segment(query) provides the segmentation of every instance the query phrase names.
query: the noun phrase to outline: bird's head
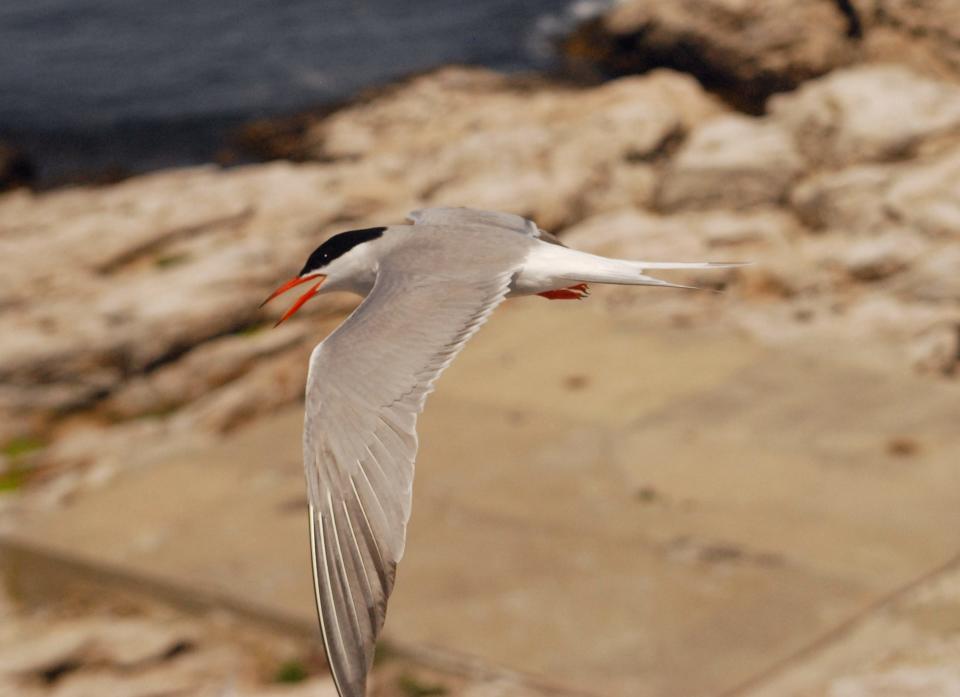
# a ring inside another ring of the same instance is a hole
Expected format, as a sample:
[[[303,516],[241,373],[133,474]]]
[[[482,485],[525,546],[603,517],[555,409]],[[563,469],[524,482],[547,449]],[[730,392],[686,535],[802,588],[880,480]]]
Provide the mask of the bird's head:
[[[316,295],[333,290],[351,289],[354,278],[370,270],[370,260],[359,253],[358,249],[363,243],[379,238],[387,228],[377,227],[367,229],[347,231],[332,236],[311,253],[299,274],[285,283],[276,290],[262,303],[261,307],[271,300],[296,286],[313,281],[308,291],[302,295],[278,321],[278,325],[293,315],[310,299]]]

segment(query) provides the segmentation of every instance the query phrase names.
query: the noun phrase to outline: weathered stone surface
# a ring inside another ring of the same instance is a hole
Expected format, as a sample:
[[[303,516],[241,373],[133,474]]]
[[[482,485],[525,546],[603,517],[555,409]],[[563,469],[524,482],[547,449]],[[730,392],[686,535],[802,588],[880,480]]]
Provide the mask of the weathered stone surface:
[[[801,172],[803,165],[789,134],[774,122],[734,115],[714,119],[702,125],[693,132],[667,166],[656,194],[656,207],[668,211],[713,208],[743,209],[758,206],[772,206],[782,202],[791,184]]]
[[[0,253],[7,262],[0,301],[7,310],[0,317],[0,377],[3,381],[0,408],[13,413],[74,410],[95,403],[124,385],[130,401],[137,388],[127,381],[145,372],[159,385],[167,371],[152,372],[175,360],[197,344],[241,330],[266,319],[256,307],[277,279],[289,274],[324,235],[335,230],[324,226],[341,213],[340,200],[321,195],[328,180],[321,166],[278,164],[222,172],[206,168],[145,176],[113,187],[69,190],[43,195],[15,193],[0,200]],[[232,352],[242,364],[250,340],[237,335]],[[154,410],[140,400],[140,412],[165,409],[162,393]]]
[[[241,377],[222,387],[199,398],[172,418],[172,425],[185,431],[198,426],[208,431],[224,433],[261,415],[271,413],[281,406],[300,401],[303,395],[309,353],[322,336],[332,330],[342,317],[335,314],[333,323],[327,322],[323,333],[312,335],[312,341],[300,342],[294,349],[286,352],[275,359],[262,361]]]
[[[296,660],[305,681],[293,686],[271,684],[279,667],[292,656],[306,656],[309,650],[301,643],[252,626],[241,624],[227,616],[193,615],[189,620],[165,607],[123,595],[119,611],[112,609],[116,598],[100,598],[94,608],[85,603],[74,605],[67,596],[51,603],[40,612],[14,606],[3,614],[4,623],[0,631],[0,687],[6,697],[151,697],[169,695],[277,697],[303,694],[336,695],[330,677],[322,675],[308,679],[303,659]]]
[[[885,237],[853,241],[842,253],[840,260],[847,272],[855,279],[861,281],[876,281],[884,279],[906,269],[923,250],[921,244],[905,235],[889,235]]]
[[[919,160],[904,168],[903,173],[892,182],[883,201],[884,205],[895,217],[928,237],[953,242],[960,240],[960,148],[954,143],[951,148],[945,148],[939,156]]]
[[[370,200],[403,199],[426,204],[463,204],[514,211],[536,218],[542,227],[557,228],[576,220],[584,209],[605,205],[612,178],[618,183],[617,202],[643,206],[649,199],[651,189],[646,163],[700,122],[722,110],[691,78],[663,70],[644,78],[624,78],[591,90],[554,87],[522,88],[488,71],[450,68],[414,81],[379,99],[345,109],[326,120],[308,134],[306,152],[316,156],[357,162],[341,167],[345,177],[368,183]]]
[[[865,26],[863,46],[864,54],[874,59],[902,63],[924,74],[956,81],[960,73],[960,8],[954,0],[853,0],[852,5],[856,7]]]
[[[791,662],[743,693],[747,697],[873,697],[883,695],[899,697],[939,697],[960,694],[960,634],[956,619],[960,610],[960,570],[955,560],[915,586],[898,592],[896,601],[853,621],[831,641],[825,642],[803,660]],[[910,458],[922,454],[921,449],[903,457]]]
[[[909,347],[909,356],[915,367],[921,371],[929,373],[950,376],[955,376],[960,368],[960,319],[937,322],[915,334],[912,338]]]
[[[899,292],[914,300],[930,303],[945,304],[960,302],[960,274],[955,272],[960,266],[960,246],[951,243],[930,245],[929,252],[922,259],[918,260],[904,277],[901,284],[897,287]]]
[[[726,0],[658,2],[654,0],[620,0],[598,14],[586,12],[573,32],[558,42],[568,67],[576,74],[620,75],[641,73],[663,66],[688,72],[733,103],[752,112],[761,112],[768,95],[793,89],[818,76],[856,63],[896,63],[932,79],[960,82],[960,9],[953,0],[817,0],[805,2],[782,0],[760,3]]]
[[[777,210],[759,210],[743,213],[720,210],[663,215],[634,210],[623,210],[589,217],[566,232],[564,240],[577,248],[599,254],[657,261],[707,258],[716,256],[754,253],[758,249],[784,245],[798,229],[794,218]]]
[[[938,139],[960,135],[960,86],[924,77],[902,66],[894,65],[863,65],[839,71],[804,85],[794,92],[773,97],[767,106],[773,118],[792,131],[802,152],[811,163],[817,166],[839,166],[857,163],[905,159]]]
[[[799,3],[788,0],[754,3],[737,0],[680,0],[672,2],[658,2],[654,0],[625,0],[617,3],[600,18],[588,20],[562,44],[562,50],[575,69],[590,67],[609,74],[636,73],[660,66],[676,68],[693,73],[712,87],[728,90],[733,98],[751,107],[756,106],[771,92],[792,88],[805,80],[844,64],[857,55],[857,48],[850,36],[856,29],[833,1],[820,0]]]
[[[332,679],[328,677],[308,680],[296,684],[290,685],[249,687],[236,692],[236,697],[338,697],[338,693]],[[368,687],[372,690],[376,681],[372,681]]]
[[[211,340],[202,344],[178,361],[160,366],[157,370],[136,376],[126,381],[101,406],[112,418],[125,419],[139,416],[169,412],[186,403],[193,401],[247,373],[257,365],[300,344],[305,337],[306,327],[291,325],[269,332],[255,329],[240,335],[244,340],[231,336]]]
[[[4,654],[0,661],[0,673],[21,675],[25,677],[57,671],[60,666],[90,664],[107,664],[120,668],[130,668],[160,659],[179,646],[189,645],[194,641],[195,631],[189,627],[159,622],[151,622],[136,618],[111,617],[107,616],[59,622],[54,632],[48,627],[28,627],[27,632],[4,647]]]
[[[664,71],[588,89],[518,83],[482,70],[448,69],[412,80],[371,101],[349,107],[316,125],[302,148],[326,161],[300,165],[280,163],[225,171],[203,168],[140,177],[112,187],[69,190],[42,195],[14,192],[0,199],[0,249],[12,262],[0,300],[9,311],[0,316],[0,404],[7,415],[0,429],[3,439],[44,427],[53,415],[80,410],[98,421],[59,431],[43,465],[100,464],[92,481],[100,481],[137,439],[148,439],[159,450],[172,433],[223,432],[301,397],[304,354],[324,330],[309,335],[295,322],[280,332],[257,332],[264,317],[255,306],[277,280],[289,274],[324,234],[355,225],[396,221],[418,204],[450,203],[500,207],[535,216],[548,229],[575,223],[569,243],[605,253],[652,259],[748,259],[759,263],[735,272],[675,275],[692,283],[738,285],[746,297],[830,304],[852,284],[901,272],[895,290],[911,303],[940,302],[941,320],[950,321],[954,291],[918,236],[946,242],[960,230],[956,185],[960,168],[955,148],[894,164],[867,164],[801,177],[804,166],[779,116],[759,119],[727,115],[688,78]],[[332,298],[310,305],[313,315],[349,309],[352,299]],[[814,243],[781,205],[789,192],[790,207],[804,225],[828,235]],[[909,102],[916,85],[897,79],[891,99]],[[59,488],[53,502],[90,483],[87,475]],[[844,240],[850,235],[884,237],[848,251]],[[833,76],[810,85],[824,91]],[[798,316],[810,314],[806,307],[789,310]],[[654,205],[666,216],[643,212]]]
[[[258,310],[257,304],[277,281],[291,274],[324,235],[371,221],[399,222],[407,211],[421,205],[452,203],[504,209],[535,216],[542,225],[556,229],[597,211],[644,206],[653,199],[658,164],[699,123],[724,111],[691,78],[666,71],[587,89],[518,82],[484,70],[455,68],[414,79],[368,102],[347,107],[308,132],[301,154],[321,157],[323,163],[277,163],[226,170],[204,167],[138,177],[113,186],[64,190],[45,194],[16,191],[0,199],[0,255],[6,262],[0,294],[0,401],[0,440],[46,428],[62,414],[84,412],[108,422],[185,410],[183,419],[220,432],[300,394],[288,367],[252,369],[254,365],[292,366],[307,338],[304,332],[250,335],[279,309]],[[349,309],[356,300],[333,297],[312,302],[303,315]]]
[[[898,228],[935,240],[956,240],[960,234],[960,187],[960,149],[955,146],[940,154],[893,165],[861,165],[835,171],[828,171],[810,177],[796,186],[791,195],[791,203],[803,221],[815,229],[831,228],[837,231],[875,234]]]
[[[731,272],[672,274],[675,279],[730,289],[753,302],[787,302],[743,313],[745,326],[760,339],[831,327],[832,307],[847,307],[859,284],[880,281],[909,317],[910,332],[884,335],[906,349],[928,326],[954,320],[956,296],[945,250],[960,231],[960,151],[951,143],[955,89],[887,66],[839,71],[775,101],[773,117],[732,116],[689,77],[663,70],[586,89],[520,80],[477,69],[451,68],[420,76],[324,118],[307,133],[297,155],[320,160],[298,165],[279,163],[233,169],[197,168],[140,177],[112,186],[40,194],[18,191],[0,197],[0,253],[8,263],[0,293],[0,441],[39,430],[52,443],[37,465],[48,474],[82,465],[90,470],[49,488],[51,504],[108,479],[138,442],[163,453],[166,442],[224,433],[301,397],[305,353],[337,320],[311,331],[295,321],[277,333],[257,331],[280,307],[261,313],[256,304],[328,233],[369,223],[395,223],[413,207],[435,204],[489,206],[526,214],[585,249],[637,258],[752,260],[756,265]],[[830,168],[863,141],[878,158],[896,150],[905,160]],[[796,148],[812,148],[806,121],[822,126],[831,159],[809,163]],[[303,316],[347,311],[356,300],[332,297],[311,303]],[[873,129],[869,119],[900,103],[903,123],[891,132]],[[878,313],[856,311],[857,331],[879,330]],[[842,108],[821,124],[818,111],[836,95]],[[684,301],[671,296],[662,302],[680,318]]]
[[[16,645],[8,636],[4,654],[0,659],[0,673],[12,674],[42,673],[64,662],[74,660],[82,651],[89,639],[86,628],[73,626],[61,628],[56,633],[46,633],[35,639],[22,641]]]
[[[897,170],[894,166],[878,165],[860,165],[843,169],[820,172],[803,180],[792,190],[790,202],[800,219],[808,226],[816,230],[830,229],[850,233],[873,232],[886,229],[897,223],[896,219],[882,203],[885,192],[897,175]]]

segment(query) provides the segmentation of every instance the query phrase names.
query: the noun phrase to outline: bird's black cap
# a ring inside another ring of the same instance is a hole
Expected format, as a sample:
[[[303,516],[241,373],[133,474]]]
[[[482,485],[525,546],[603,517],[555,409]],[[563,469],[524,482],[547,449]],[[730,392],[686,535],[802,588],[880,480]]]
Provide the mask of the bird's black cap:
[[[334,260],[360,244],[380,237],[387,227],[375,227],[365,229],[346,231],[330,237],[311,254],[299,275],[303,276],[309,272],[319,270]]]

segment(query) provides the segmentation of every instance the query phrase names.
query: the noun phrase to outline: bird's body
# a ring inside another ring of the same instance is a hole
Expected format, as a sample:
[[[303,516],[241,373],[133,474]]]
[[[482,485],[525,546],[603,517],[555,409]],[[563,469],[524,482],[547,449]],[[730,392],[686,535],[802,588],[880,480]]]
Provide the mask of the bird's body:
[[[335,236],[315,251],[299,275],[270,297],[299,284],[320,279],[280,321],[318,292],[345,290],[366,296],[362,304],[311,354],[306,390],[304,444],[317,607],[330,669],[342,697],[362,697],[404,542],[411,506],[414,463],[417,447],[416,420],[437,377],[493,311],[507,296],[540,294],[549,297],[583,297],[587,283],[674,286],[642,273],[649,268],[703,268],[720,265],[705,263],[653,263],[609,259],[569,249],[531,222],[515,215],[467,209],[435,208],[411,213],[412,224],[354,231]]]
[[[492,254],[513,271],[507,297],[537,294],[588,282],[679,287],[642,274],[643,269],[662,268],[701,268],[725,266],[707,263],[678,263],[638,262],[606,258],[570,249],[531,222],[514,215],[465,209],[428,209],[410,214],[415,224],[368,229],[379,231],[379,235],[352,249],[349,257],[342,257],[343,273],[335,279],[328,278],[324,283],[324,292],[343,290],[365,296],[373,289],[378,267],[385,260],[404,254],[403,268],[410,274],[423,269],[436,276],[449,275],[454,283],[466,269],[475,268],[482,258]],[[469,210],[470,215],[459,222],[454,222],[461,210]]]

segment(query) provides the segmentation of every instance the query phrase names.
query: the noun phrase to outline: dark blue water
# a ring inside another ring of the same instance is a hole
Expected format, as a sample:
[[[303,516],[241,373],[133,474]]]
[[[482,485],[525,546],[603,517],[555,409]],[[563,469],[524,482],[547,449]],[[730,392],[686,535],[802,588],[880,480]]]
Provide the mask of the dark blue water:
[[[0,132],[24,144],[46,167],[63,168],[92,158],[97,164],[124,159],[123,151],[132,151],[139,168],[201,159],[209,140],[227,124],[254,117],[275,115],[344,98],[362,87],[383,83],[405,74],[448,63],[470,63],[511,70],[542,67],[546,56],[535,48],[549,22],[568,11],[568,0],[0,0]]]

